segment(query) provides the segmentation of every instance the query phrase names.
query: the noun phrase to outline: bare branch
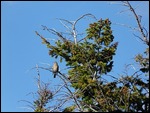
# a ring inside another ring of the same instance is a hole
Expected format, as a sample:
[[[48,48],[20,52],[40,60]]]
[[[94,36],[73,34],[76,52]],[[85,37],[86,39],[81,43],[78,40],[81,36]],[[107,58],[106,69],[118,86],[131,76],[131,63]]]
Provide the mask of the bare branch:
[[[149,37],[149,34],[146,28],[144,26],[143,29],[145,32],[145,36],[148,37]]]
[[[65,99],[64,101],[62,101],[55,107],[51,110],[48,112],[51,112],[58,109],[66,103],[70,98]]]
[[[52,72],[51,68],[50,68],[38,67],[39,68],[50,71],[51,72]],[[30,69],[35,69],[37,67],[34,67]]]
[[[139,36],[133,33],[134,36],[138,38],[142,41],[144,40]]]
[[[59,20],[62,25],[67,29],[68,29],[68,31],[72,34],[71,28],[70,28],[66,25],[60,20]]]
[[[38,75],[38,80],[37,78],[38,82],[37,80],[38,88],[40,91],[41,89],[40,78],[40,74],[38,69],[38,65],[36,63],[36,67]]]
[[[66,84],[64,84],[60,86],[53,94],[54,95],[58,93]]]
[[[72,25],[73,25],[73,23],[69,21],[64,19],[56,18],[57,19],[64,21]]]
[[[119,25],[124,26],[133,30],[139,31],[140,30],[129,25],[118,23],[112,23],[115,25]]]
[[[46,30],[53,34],[58,36],[63,42],[67,41],[67,39],[63,37],[60,33],[53,29],[50,29],[43,25],[42,24],[43,30]]]
[[[75,29],[75,26],[77,22],[86,16],[90,16],[97,20],[95,16],[89,13],[87,14],[85,14],[80,17],[75,21],[73,25],[73,29]]]
[[[149,47],[149,40],[147,38],[149,37],[146,37],[146,35],[143,30],[143,28],[141,24],[141,20],[137,14],[134,9],[128,1],[124,2],[126,5],[126,6],[130,8],[131,12],[133,12],[134,16],[136,20],[140,31],[142,36],[142,41],[145,42]]]
[[[74,92],[73,94],[72,92],[69,88],[67,84],[68,79],[70,81],[66,76],[59,72],[59,75],[60,73],[63,77],[63,78],[60,76],[59,76],[63,81],[65,83],[65,87],[71,95],[71,99],[72,97],[75,103],[81,112],[82,110],[79,104],[75,95],[74,96]],[[67,81],[66,82],[66,80],[67,80]]]
[[[83,15],[74,22],[72,28],[74,40],[74,43],[77,44],[77,35],[75,26],[77,22],[86,16],[91,16],[95,19],[97,20],[95,16],[89,13],[84,15]]]

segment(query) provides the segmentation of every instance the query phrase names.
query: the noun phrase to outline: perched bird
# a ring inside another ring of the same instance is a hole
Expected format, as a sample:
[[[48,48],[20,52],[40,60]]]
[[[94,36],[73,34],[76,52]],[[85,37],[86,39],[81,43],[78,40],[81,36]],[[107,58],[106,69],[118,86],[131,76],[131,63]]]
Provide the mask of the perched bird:
[[[54,62],[52,69],[53,74],[54,72],[54,78],[55,78],[59,69],[58,63],[56,62]]]

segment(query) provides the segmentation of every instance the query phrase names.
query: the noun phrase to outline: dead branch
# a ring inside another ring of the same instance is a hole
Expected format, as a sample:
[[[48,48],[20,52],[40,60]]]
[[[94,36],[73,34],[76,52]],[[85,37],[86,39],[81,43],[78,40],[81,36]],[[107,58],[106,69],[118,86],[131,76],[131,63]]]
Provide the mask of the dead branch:
[[[64,20],[66,19],[62,19],[56,18],[59,19],[62,25],[69,30],[69,32],[73,35],[74,39],[74,43],[77,44],[77,34],[78,36],[77,31],[75,27],[78,21],[87,16],[91,16],[93,18],[97,20],[95,16],[89,13],[87,14],[85,14],[80,17],[75,21],[71,22],[73,21]],[[62,22],[63,21],[71,25],[72,27],[72,29],[67,26],[67,25]]]
[[[58,77],[60,77],[61,80],[62,78],[62,81],[66,84],[64,85],[66,89],[67,89],[71,96],[69,97],[73,98],[73,99],[79,110],[79,111],[83,111],[79,104],[77,99],[73,92],[70,90],[67,84],[69,82],[67,82],[69,79],[61,73],[59,71],[59,74],[63,75]],[[67,80],[67,81],[66,82],[66,80]]]
[[[54,29],[50,29],[43,25],[42,24],[43,30],[46,30],[51,33],[58,36],[63,42],[66,42],[68,40],[61,35],[63,34],[61,34],[55,30]]]
[[[135,11],[135,10],[129,2],[130,1],[127,1],[123,2],[125,6],[129,7],[131,12],[133,13],[135,18],[138,25],[139,30],[142,36],[142,38],[141,38],[143,42],[145,42],[149,47],[149,41],[147,36],[144,32],[143,28],[141,24],[141,19],[137,14]]]
[[[80,20],[86,16],[91,16],[95,19],[97,20],[95,16],[89,13],[87,14],[85,14],[78,18],[73,24],[72,28],[74,40],[74,43],[77,44],[77,34],[75,26],[79,20]]]

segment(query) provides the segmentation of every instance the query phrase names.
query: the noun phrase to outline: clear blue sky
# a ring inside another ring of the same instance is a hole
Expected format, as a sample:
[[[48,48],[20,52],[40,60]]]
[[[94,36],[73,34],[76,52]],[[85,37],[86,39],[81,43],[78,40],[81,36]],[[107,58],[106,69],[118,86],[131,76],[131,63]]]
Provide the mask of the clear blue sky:
[[[107,2],[85,2],[81,1],[77,2],[59,2],[54,1],[52,2],[20,2],[2,1],[1,4],[1,51],[2,49],[1,68],[2,72],[1,73],[1,89],[2,94],[1,97],[1,105],[2,111],[7,111],[11,112],[20,111],[31,111],[24,108],[27,104],[27,103],[17,101],[22,100],[29,100],[29,101],[33,99],[32,95],[28,95],[28,93],[35,92],[37,88],[36,83],[34,78],[37,76],[36,70],[29,70],[37,64],[40,66],[46,66],[41,63],[48,63],[52,65],[55,59],[48,56],[48,49],[41,43],[41,39],[36,35],[34,31],[37,31],[42,34],[48,38],[54,36],[44,32],[43,33],[41,25],[45,25],[51,28],[55,28],[60,32],[63,28],[59,22],[56,18],[62,18],[68,20],[75,20],[82,15],[87,13],[91,13],[96,16],[99,20],[101,18],[105,19],[108,18],[114,23],[121,23],[133,26],[137,26],[134,19],[132,14],[127,12],[123,13],[118,13],[126,8],[120,5],[114,4],[110,4]],[[133,36],[133,32],[131,29],[118,25],[112,24],[113,33],[115,38],[114,42],[115,41],[119,42],[117,53],[114,57],[114,67],[112,73],[116,75],[123,73],[125,64],[134,63],[133,57],[138,53],[144,52],[145,46],[137,38]],[[149,24],[149,2],[144,2],[133,2],[133,5],[139,7],[135,10],[142,16],[142,24],[149,30],[148,26]],[[40,72],[43,81],[48,81],[58,83],[59,81],[56,77],[55,82],[51,73],[40,70]],[[84,19],[78,23],[79,32],[83,26],[85,29],[89,24],[82,24],[82,22],[88,23],[93,20]],[[60,64],[60,69],[64,69],[64,63]]]

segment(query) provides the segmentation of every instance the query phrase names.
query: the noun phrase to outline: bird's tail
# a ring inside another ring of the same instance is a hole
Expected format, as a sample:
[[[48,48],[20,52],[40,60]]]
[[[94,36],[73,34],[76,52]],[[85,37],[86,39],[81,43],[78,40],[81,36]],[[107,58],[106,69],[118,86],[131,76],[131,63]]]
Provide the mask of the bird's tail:
[[[54,78],[56,78],[57,73],[54,73]]]

